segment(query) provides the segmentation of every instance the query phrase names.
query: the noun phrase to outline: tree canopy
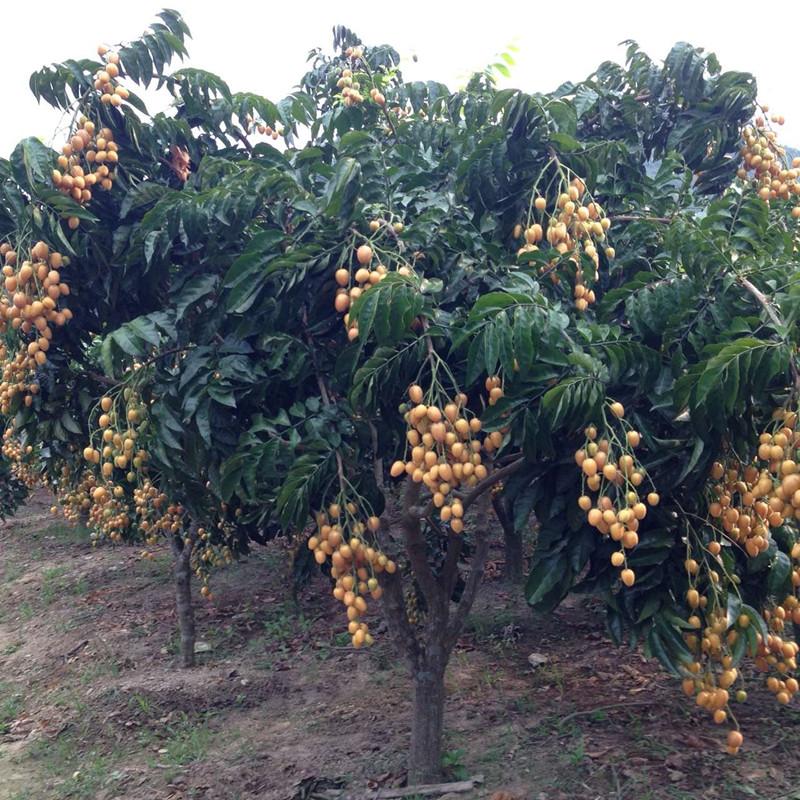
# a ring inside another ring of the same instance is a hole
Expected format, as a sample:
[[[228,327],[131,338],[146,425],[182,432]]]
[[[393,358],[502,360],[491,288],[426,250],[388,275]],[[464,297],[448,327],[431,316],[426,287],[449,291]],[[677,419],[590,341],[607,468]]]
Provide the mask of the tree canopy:
[[[719,723],[731,722],[730,751],[742,744],[731,705],[742,694],[740,664],[751,659],[781,703],[795,694],[796,646],[784,622],[798,618],[800,481],[797,464],[798,162],[790,163],[776,136],[781,119],[758,106],[753,76],[723,70],[713,55],[681,42],[659,63],[629,42],[624,64],[604,63],[584,81],[544,94],[497,88],[492,70],[476,75],[458,92],[434,81],[405,83],[392,46],[367,46],[347,28],[334,29],[334,55],[315,50],[297,90],[279,101],[231,91],[222,78],[199,69],[170,67],[186,54],[187,26],[177,12],[167,10],[139,40],[46,68],[31,76],[36,97],[75,115],[62,152],[28,137],[0,165],[0,236],[5,264],[3,379],[0,389],[10,459],[39,464],[71,518],[87,517],[98,540],[174,540],[205,582],[212,567],[283,531],[303,539],[296,570],[328,563],[354,645],[368,644],[367,607],[381,599],[391,630],[418,680],[427,663],[440,678],[480,583],[495,509],[516,532],[537,526],[536,548],[525,590],[532,606],[552,610],[573,588],[605,599],[611,634],[640,640]],[[412,740],[412,773],[428,778],[437,767],[439,731]],[[133,89],[154,83],[172,95],[171,112],[150,115]],[[410,591],[426,612],[414,623],[404,608]]]

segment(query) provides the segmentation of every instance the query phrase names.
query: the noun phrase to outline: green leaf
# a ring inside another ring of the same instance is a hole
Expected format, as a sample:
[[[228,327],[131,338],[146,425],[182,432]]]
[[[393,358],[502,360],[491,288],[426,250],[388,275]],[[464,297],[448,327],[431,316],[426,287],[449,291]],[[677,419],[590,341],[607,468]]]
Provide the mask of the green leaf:
[[[19,142],[14,150],[10,159],[17,181],[32,191],[40,184],[50,184],[51,178],[51,173],[55,166],[56,160],[56,153],[38,139],[34,137],[28,137]]]
[[[329,216],[338,217],[342,226],[347,225],[352,219],[356,201],[360,191],[361,167],[357,160],[346,156],[337,162],[334,172],[327,185],[324,195],[324,213]]]

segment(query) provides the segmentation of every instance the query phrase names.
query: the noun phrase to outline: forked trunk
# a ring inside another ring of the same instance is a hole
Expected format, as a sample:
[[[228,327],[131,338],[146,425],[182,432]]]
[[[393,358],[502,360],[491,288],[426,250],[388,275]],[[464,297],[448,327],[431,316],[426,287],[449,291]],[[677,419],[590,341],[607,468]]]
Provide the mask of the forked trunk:
[[[445,664],[431,663],[425,660],[413,674],[414,691],[411,739],[408,767],[408,786],[437,782],[441,778],[442,764],[442,747],[443,717],[445,694],[444,682]]]
[[[181,663],[183,667],[193,667],[195,662],[195,627],[194,612],[191,594],[191,559],[194,537],[191,535],[189,544],[175,536],[172,545],[174,560],[173,571],[176,596],[176,609],[179,627]]]

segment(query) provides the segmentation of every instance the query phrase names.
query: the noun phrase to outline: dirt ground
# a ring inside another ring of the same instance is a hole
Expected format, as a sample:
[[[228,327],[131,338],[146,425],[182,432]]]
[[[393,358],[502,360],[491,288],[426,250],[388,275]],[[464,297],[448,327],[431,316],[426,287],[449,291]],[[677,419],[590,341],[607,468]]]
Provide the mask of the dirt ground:
[[[166,549],[151,562],[129,547],[92,549],[84,535],[47,514],[48,498],[40,495],[0,530],[0,800],[55,800],[63,798],[153,800],[301,800],[366,797],[376,787],[401,785],[409,728],[409,681],[384,635],[369,651],[352,651],[343,635],[343,614],[327,596],[323,579],[306,588],[295,606],[289,587],[289,553],[276,544],[259,550],[246,562],[219,574],[213,584],[215,598],[198,608],[199,666],[189,671],[177,667],[175,623]],[[445,765],[452,780],[483,774],[481,788],[455,797],[471,800],[502,790],[521,800],[800,799],[800,769],[795,753],[796,709],[778,707],[755,689],[740,717],[747,739],[741,755],[733,759],[723,753],[724,734],[682,697],[678,684],[635,651],[615,648],[605,635],[600,612],[578,602],[540,619],[496,577],[487,582],[449,668]],[[535,652],[547,661],[533,669],[528,657]]]

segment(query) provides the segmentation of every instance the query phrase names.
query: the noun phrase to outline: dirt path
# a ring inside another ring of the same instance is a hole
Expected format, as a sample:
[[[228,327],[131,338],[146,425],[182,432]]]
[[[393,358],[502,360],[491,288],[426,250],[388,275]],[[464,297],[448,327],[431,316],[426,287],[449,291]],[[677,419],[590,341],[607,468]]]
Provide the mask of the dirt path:
[[[199,606],[198,629],[204,648],[197,669],[178,669],[168,553],[157,552],[155,561],[143,560],[134,548],[92,549],[80,532],[53,520],[46,513],[47,498],[38,498],[0,531],[0,800],[113,800],[299,800],[340,788],[344,797],[362,797],[369,787],[400,784],[408,735],[408,681],[383,636],[367,653],[347,647],[342,614],[328,598],[321,578],[301,594],[299,610],[290,600],[288,552],[277,545],[257,551],[249,561],[219,574],[214,583],[215,601]],[[454,657],[448,679],[446,765],[453,780],[483,772],[485,785],[462,800],[488,797],[498,789],[529,800],[653,799],[786,800],[799,797],[800,771],[787,730],[799,720],[794,709],[775,709],[768,698],[756,696],[743,714],[748,737],[742,757],[730,759],[722,752],[723,735],[683,699],[675,682],[635,653],[614,648],[606,638],[598,611],[579,602],[538,620],[498,580],[489,582]],[[534,651],[547,661],[533,670],[527,658]]]

